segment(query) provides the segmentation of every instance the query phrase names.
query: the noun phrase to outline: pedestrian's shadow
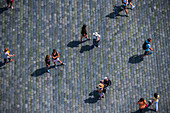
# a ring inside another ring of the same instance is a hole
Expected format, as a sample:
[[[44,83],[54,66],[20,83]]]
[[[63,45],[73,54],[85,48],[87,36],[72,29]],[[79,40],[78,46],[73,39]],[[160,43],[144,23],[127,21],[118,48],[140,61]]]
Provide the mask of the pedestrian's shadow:
[[[133,64],[138,63],[140,63],[142,61],[141,58],[142,55],[134,55],[130,57],[128,62]]]
[[[3,69],[7,67],[5,65],[4,67],[5,63],[2,63],[0,60],[0,69]]]
[[[46,74],[46,67],[42,67],[42,68],[35,70],[31,75],[31,76],[36,77],[43,75],[45,72]],[[55,66],[50,66],[50,68],[48,69],[55,68]],[[57,67],[62,66],[60,63],[58,66],[57,64]]]
[[[79,41],[72,41],[67,44],[67,46],[72,48],[77,47],[78,47],[78,45],[87,41],[88,40],[85,40],[81,42]]]
[[[143,109],[143,113],[150,111],[156,111],[153,109],[151,109],[147,107]],[[140,110],[138,110],[134,112],[130,112],[133,113],[140,113]]]
[[[2,7],[4,8],[0,8],[0,14],[9,9],[6,7]]]
[[[90,93],[89,94],[90,97],[87,99],[83,101],[86,103],[90,103],[91,104],[96,103],[99,99],[98,100],[99,96],[98,91],[97,93],[95,89],[94,91],[93,91]]]
[[[82,46],[80,50],[80,53],[83,53],[85,51],[89,51],[95,47],[93,45],[89,46],[91,45],[84,45],[86,46]]]
[[[120,15],[119,13],[124,10],[121,8],[124,6],[123,5],[119,6],[114,6],[114,9],[113,10],[115,11],[105,16],[113,19],[116,18],[117,20],[117,16],[124,17],[126,17],[126,15]]]

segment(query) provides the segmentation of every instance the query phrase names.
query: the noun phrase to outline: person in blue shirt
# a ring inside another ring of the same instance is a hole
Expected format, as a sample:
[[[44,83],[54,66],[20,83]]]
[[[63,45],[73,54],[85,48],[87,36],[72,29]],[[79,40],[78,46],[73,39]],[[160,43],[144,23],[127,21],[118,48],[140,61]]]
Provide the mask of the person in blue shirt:
[[[145,53],[142,55],[141,59],[144,60],[144,57],[146,55],[152,54],[152,52],[151,51],[153,51],[153,49],[151,47],[150,43],[151,43],[151,38],[149,38],[145,41],[145,43],[143,44],[143,50],[145,50]],[[150,50],[152,50],[150,51]]]

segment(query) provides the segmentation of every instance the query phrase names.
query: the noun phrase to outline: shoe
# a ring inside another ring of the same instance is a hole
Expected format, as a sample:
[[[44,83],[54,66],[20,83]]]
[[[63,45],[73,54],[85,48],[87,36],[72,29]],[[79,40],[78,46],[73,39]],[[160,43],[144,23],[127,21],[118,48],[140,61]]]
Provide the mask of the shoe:
[[[133,10],[135,7],[136,6],[132,6],[131,9]]]
[[[144,56],[143,58],[140,59],[143,60],[144,60]]]
[[[12,59],[9,61],[12,62],[14,60]]]
[[[56,70],[57,68],[57,66],[55,65]]]
[[[51,71],[47,70],[48,73],[51,73],[49,72]]]
[[[126,17],[129,17],[128,13],[127,15],[126,13]]]
[[[13,9],[13,6],[11,6],[11,9]]]
[[[151,52],[149,53],[147,54],[149,55],[153,53]]]
[[[66,63],[62,63],[62,65],[66,65]]]
[[[100,48],[100,45],[97,46]]]

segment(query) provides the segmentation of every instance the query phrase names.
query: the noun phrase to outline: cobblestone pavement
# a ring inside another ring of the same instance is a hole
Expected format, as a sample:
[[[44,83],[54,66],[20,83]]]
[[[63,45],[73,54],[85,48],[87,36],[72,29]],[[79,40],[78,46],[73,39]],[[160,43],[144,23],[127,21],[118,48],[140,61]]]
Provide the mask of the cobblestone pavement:
[[[129,17],[125,17],[125,11],[120,10],[121,0],[14,0],[14,9],[6,9],[6,0],[0,0],[0,47],[2,51],[5,47],[9,48],[11,54],[15,53],[14,61],[9,63],[5,66],[0,61],[0,113],[104,113],[130,113],[138,110],[136,103],[142,96],[147,100],[152,99],[154,92],[160,93],[159,108],[159,113],[167,113],[170,111],[169,100],[170,93],[169,58],[169,32],[170,4],[168,0],[133,0],[132,3],[136,6],[134,10],[128,9]],[[101,35],[100,48],[91,48],[92,40],[79,43],[80,37],[80,31],[83,23],[88,24],[89,37],[91,37],[93,32],[98,31]],[[65,62],[67,66],[60,66],[58,63],[58,69],[52,67],[49,74],[45,72],[45,65],[44,61],[47,54],[51,54],[54,48],[59,52],[61,61]],[[107,75],[113,83],[108,91],[107,89],[106,97],[102,100],[97,100],[95,91],[97,83]],[[152,55],[146,56],[144,61],[137,60],[143,52],[142,47],[143,41],[149,37],[152,38],[151,46],[154,50]],[[146,109],[147,113],[153,112],[151,109]],[[154,109],[155,105],[149,108]]]

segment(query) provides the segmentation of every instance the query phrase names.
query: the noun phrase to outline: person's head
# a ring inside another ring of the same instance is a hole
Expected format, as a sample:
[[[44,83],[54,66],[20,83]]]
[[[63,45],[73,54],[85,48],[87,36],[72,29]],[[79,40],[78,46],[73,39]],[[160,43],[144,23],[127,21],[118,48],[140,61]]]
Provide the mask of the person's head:
[[[150,42],[151,42],[151,38],[148,38],[147,41]]]
[[[4,52],[7,52],[9,50],[6,48],[5,47]]]
[[[104,77],[104,81],[108,81],[108,78],[106,77]]]
[[[157,98],[158,96],[158,94],[156,93],[154,93],[154,97]]]
[[[48,55],[46,55],[46,59],[50,59],[50,56]]]
[[[56,50],[54,48],[53,50],[53,54],[56,54]]]
[[[82,28],[82,29],[86,29],[87,25],[85,23]]]
[[[140,98],[140,100],[138,101],[143,102],[144,100],[144,98]]]

